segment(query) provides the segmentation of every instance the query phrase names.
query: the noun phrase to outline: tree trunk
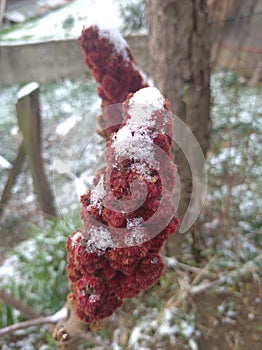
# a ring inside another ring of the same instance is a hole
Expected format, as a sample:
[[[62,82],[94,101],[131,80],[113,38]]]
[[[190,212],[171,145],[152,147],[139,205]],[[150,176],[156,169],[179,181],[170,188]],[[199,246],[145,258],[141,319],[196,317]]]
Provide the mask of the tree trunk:
[[[207,4],[205,0],[146,0],[149,30],[149,46],[151,70],[155,85],[170,100],[173,112],[187,124],[195,136],[205,157],[208,148],[210,129],[209,107],[210,103],[210,76],[209,59],[210,49]],[[182,221],[190,200],[192,189],[192,181],[190,167],[182,151],[175,145],[175,162],[178,166],[178,170],[181,187],[181,194],[178,209],[178,215]],[[168,246],[170,255],[179,255],[183,237],[177,233],[169,242]]]
[[[252,43],[258,42],[256,37],[254,37],[254,16],[257,11],[258,13],[260,8],[259,5],[258,0],[223,0],[225,1],[217,0],[208,0],[209,20],[211,27],[210,34],[212,45],[211,56],[210,58],[211,66],[224,66],[229,67],[236,58],[240,56],[240,52],[237,51],[238,48],[243,48],[250,45]],[[232,52],[228,58],[225,54],[225,47],[231,48]],[[257,32],[261,32],[261,25],[256,25]],[[257,64],[259,64],[259,55],[257,55]],[[248,39],[252,37],[252,42]]]

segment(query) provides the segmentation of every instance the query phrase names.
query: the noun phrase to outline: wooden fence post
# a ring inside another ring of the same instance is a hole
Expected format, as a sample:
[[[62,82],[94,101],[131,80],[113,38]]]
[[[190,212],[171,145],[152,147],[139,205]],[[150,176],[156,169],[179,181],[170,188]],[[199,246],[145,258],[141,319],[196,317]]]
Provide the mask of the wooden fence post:
[[[0,27],[1,27],[4,17],[6,8],[7,6],[7,0],[0,0]]]
[[[53,198],[45,175],[43,169],[43,164],[41,154],[41,122],[39,104],[39,84],[34,82],[28,84],[19,91],[18,96],[18,100],[16,106],[18,123],[23,135],[23,140],[25,148],[25,152],[28,157],[28,161],[33,180],[34,189],[38,199],[39,204],[43,212],[55,216],[56,214],[53,202]]]
[[[21,171],[22,167],[25,157],[25,149],[23,141],[19,148],[16,158],[13,163],[13,167],[10,169],[8,178],[1,197],[0,204],[0,217],[1,217],[5,206],[8,202],[11,196],[11,191],[14,184],[18,175]]]

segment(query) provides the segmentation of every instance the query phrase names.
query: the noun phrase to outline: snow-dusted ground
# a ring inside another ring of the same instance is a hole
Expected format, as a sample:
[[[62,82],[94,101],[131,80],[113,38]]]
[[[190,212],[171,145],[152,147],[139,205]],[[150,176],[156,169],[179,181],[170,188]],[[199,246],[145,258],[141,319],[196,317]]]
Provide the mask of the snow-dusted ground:
[[[119,28],[122,23],[119,12],[119,8],[118,1],[114,0],[76,0],[70,4],[49,13],[38,19],[31,20],[29,22],[17,27],[9,32],[0,36],[0,41],[18,41],[22,40],[31,41],[72,38],[77,38],[80,34],[83,27],[91,24],[98,23],[110,27]]]

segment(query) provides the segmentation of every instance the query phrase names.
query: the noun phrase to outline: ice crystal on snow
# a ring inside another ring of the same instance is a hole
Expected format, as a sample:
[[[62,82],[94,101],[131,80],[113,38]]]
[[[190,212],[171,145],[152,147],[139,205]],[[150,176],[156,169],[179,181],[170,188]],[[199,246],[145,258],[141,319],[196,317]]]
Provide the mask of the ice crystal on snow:
[[[149,87],[138,90],[132,97],[129,102],[129,108],[128,113],[130,114],[131,118],[128,123],[144,126],[150,127],[154,126],[155,122],[152,118],[152,114],[157,110],[164,110],[164,97],[160,94],[159,90],[153,87]]]
[[[130,117],[127,122],[117,133],[114,137],[113,140],[112,146],[115,150],[116,157],[124,156],[131,159],[135,162],[139,162],[141,164],[146,163],[150,167],[157,167],[158,164],[155,159],[154,145],[152,137],[152,130],[150,130],[156,123],[154,119],[152,119],[152,114],[156,111],[165,111],[164,103],[165,101],[163,97],[157,89],[153,87],[146,87],[148,88],[143,88],[136,92],[130,99],[128,106],[128,113]]]
[[[112,43],[114,47],[114,48],[118,54],[122,55],[125,61],[129,61],[130,60],[128,55],[127,52],[127,47],[128,47],[127,43],[116,28],[102,28],[98,26],[99,32],[99,36],[100,38],[104,37],[108,39],[110,43]]]
[[[101,210],[102,208],[102,201],[105,196],[106,196],[106,192],[104,186],[104,175],[102,175],[98,183],[93,189],[91,192],[90,203],[89,207],[96,207]]]
[[[130,232],[130,234],[126,236],[125,241],[125,243],[129,246],[138,245],[143,243],[144,241],[144,230],[142,224],[143,226],[144,221],[142,217],[136,217],[138,218],[128,219],[127,220],[127,228]]]
[[[118,131],[113,140],[112,148],[114,148],[116,156],[118,157],[122,156],[131,159],[135,162],[145,162],[151,167],[156,165],[154,154],[154,144],[152,139],[149,134],[147,129],[143,127],[138,128],[127,124]]]
[[[142,217],[135,217],[137,218],[127,219],[127,228],[130,229],[136,228],[141,226],[142,225],[144,221]]]
[[[99,254],[103,254],[107,248],[114,248],[115,244],[112,239],[111,235],[109,231],[102,227],[97,227],[93,226],[89,231],[90,237],[88,240],[86,244],[86,248],[87,252],[96,252]]]
[[[145,180],[151,181],[152,179],[151,173],[148,168],[148,166],[144,163],[135,163],[131,164],[131,169],[137,173],[143,175]]]
[[[74,248],[77,243],[78,238],[81,237],[82,237],[82,232],[80,231],[76,231],[74,235],[71,240],[72,244],[72,248],[73,246]]]

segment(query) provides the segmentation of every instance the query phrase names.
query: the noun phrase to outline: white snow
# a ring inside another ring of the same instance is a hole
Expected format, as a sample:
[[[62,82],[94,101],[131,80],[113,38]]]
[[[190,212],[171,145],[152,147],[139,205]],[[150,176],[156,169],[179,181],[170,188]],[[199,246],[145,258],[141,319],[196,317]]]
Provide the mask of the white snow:
[[[127,228],[132,230],[134,228],[142,227],[140,226],[142,225],[144,221],[142,217],[135,217],[137,218],[127,219]]]
[[[80,236],[82,239],[83,235],[82,232],[79,230],[78,232],[77,230],[71,239],[71,244],[73,248],[75,247],[78,239]]]
[[[154,123],[151,118],[153,112],[157,110],[164,110],[164,102],[165,102],[164,98],[156,87],[147,87],[141,89],[135,93],[132,97],[129,102],[129,106],[128,113],[130,114],[131,118],[129,121],[130,124],[140,125],[144,125],[148,127],[153,127]]]
[[[127,235],[125,238],[125,243],[127,246],[131,246],[138,245],[143,243],[145,239],[144,234],[144,229],[142,225],[143,225],[144,221],[142,217],[136,217],[138,218],[128,219],[127,220],[127,228],[130,232],[130,235]]]
[[[87,27],[93,24],[98,24],[104,26],[115,28],[120,28],[122,24],[122,20],[120,16],[119,8],[119,4],[113,0],[77,0],[59,9],[51,12],[39,19],[34,20],[24,24],[17,29],[10,32],[2,36],[1,39],[6,41],[11,40],[23,40],[23,36],[27,38],[26,40],[32,42],[42,40],[73,38],[77,38],[80,36],[83,26]]]
[[[78,198],[82,195],[87,192],[87,190],[86,181],[90,179],[91,182],[93,178],[94,177],[90,176],[86,178],[82,173],[80,177],[75,177],[74,181],[75,185],[75,188]]]
[[[191,350],[198,350],[198,345],[196,341],[192,338],[190,338],[189,341],[189,345]]]
[[[0,154],[0,168],[6,169],[10,169],[12,168],[12,164],[6,159],[2,156]]]
[[[190,323],[185,320],[182,320],[180,324],[182,334],[187,338],[189,338],[194,334],[195,330],[195,329],[194,325]]]
[[[57,6],[62,5],[60,4],[64,2],[60,0],[38,0],[38,2],[40,5],[44,7],[44,6],[51,7],[55,8]]]
[[[55,130],[55,132],[61,136],[68,134],[68,133],[76,124],[80,120],[79,116],[73,115],[68,118],[60,123],[58,125]]]
[[[21,89],[19,91],[17,95],[18,100],[19,100],[25,96],[29,95],[30,94],[34,91],[38,89],[40,86],[38,82],[32,82],[26,85]]]
[[[2,281],[6,281],[10,275],[11,276],[17,278],[18,273],[17,272],[17,267],[19,263],[17,257],[13,255],[10,256],[4,260],[3,264],[0,267],[0,281],[2,285]]]
[[[53,315],[52,315],[51,319],[52,323],[56,323],[62,319],[64,320],[67,319],[68,315],[68,309],[65,307],[64,307],[61,309]]]
[[[153,110],[162,109],[164,108],[164,98],[160,92],[156,87],[146,87],[139,90],[134,94],[130,100],[129,105],[130,108],[134,102],[134,104],[144,104],[149,105],[153,107]]]
[[[107,248],[115,248],[116,246],[111,237],[111,235],[109,231],[105,228],[104,227],[100,227],[92,226],[90,230],[89,231],[90,238],[88,240],[86,244],[86,249],[88,253],[97,252],[98,255],[103,254]]]
[[[152,180],[152,176],[150,175],[150,171],[145,163],[135,163],[131,164],[131,169],[135,171],[136,173],[141,174],[143,175],[145,180],[151,181]]]
[[[130,117],[127,122],[116,134],[113,139],[112,146],[115,151],[116,158],[121,157],[125,157],[141,164],[146,163],[150,168],[158,167],[158,163],[155,158],[154,147],[152,131],[150,130],[155,124],[155,120],[152,120],[152,114],[157,110],[165,111],[164,104],[164,98],[156,87],[147,87],[139,90],[133,95],[129,102],[129,106],[128,113]],[[140,166],[140,171],[142,170]]]
[[[109,28],[104,25],[102,26],[98,26],[99,32],[99,38],[103,37],[108,39],[110,43],[112,43],[116,52],[117,53],[123,56],[124,61],[129,61],[129,57],[127,51],[127,49],[128,45],[126,41],[122,36],[117,28],[111,27]]]
[[[59,159],[56,159],[54,163],[54,168],[52,168],[60,174],[66,174],[70,177],[74,177],[74,176],[67,162],[63,161]]]
[[[102,201],[103,199],[106,195],[107,194],[105,189],[104,186],[104,175],[102,175],[97,185],[92,189],[90,199],[90,204],[88,207],[88,208],[93,207],[95,207],[98,208],[101,212],[102,208]]]
[[[164,259],[165,264],[169,267],[171,268],[175,268],[177,265],[177,259],[173,257],[169,257],[165,256]]]
[[[145,127],[140,127],[134,126],[127,124],[119,130],[115,136],[112,146],[114,148],[115,152],[117,158],[122,156],[135,161],[136,162],[143,162],[147,163],[151,167],[156,166],[156,161],[154,155],[154,146],[153,141],[148,131]]]
[[[138,343],[139,338],[140,340],[141,334],[142,332],[141,327],[137,326],[138,327],[134,327],[131,334],[129,338],[129,345],[136,345],[134,344]]]

